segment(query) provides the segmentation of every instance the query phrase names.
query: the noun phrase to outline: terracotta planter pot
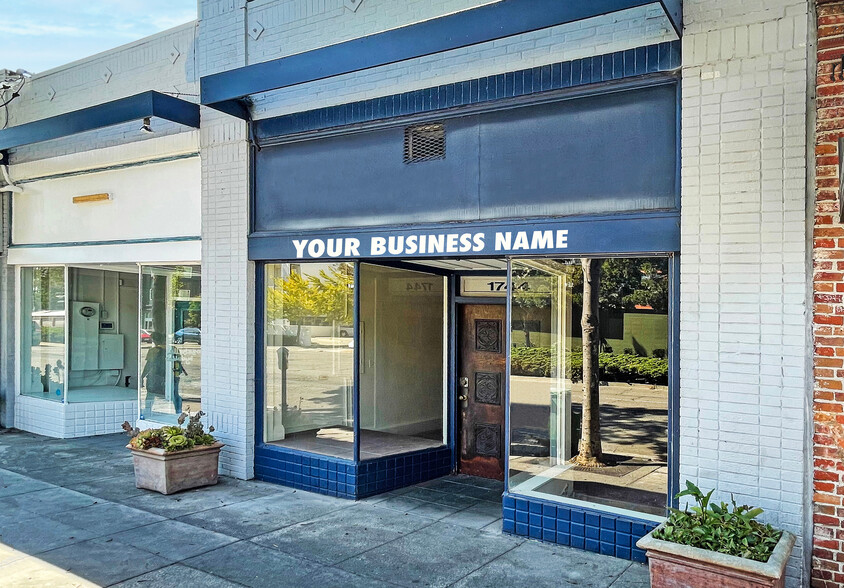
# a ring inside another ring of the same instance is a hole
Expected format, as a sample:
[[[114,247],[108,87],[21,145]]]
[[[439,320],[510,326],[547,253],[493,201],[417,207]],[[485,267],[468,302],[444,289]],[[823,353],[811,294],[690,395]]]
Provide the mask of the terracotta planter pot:
[[[216,484],[218,480],[218,469],[219,453],[224,444],[216,441],[213,445],[199,446],[186,450],[168,453],[160,448],[141,450],[126,446],[132,451],[135,473],[136,487],[152,490],[165,494],[171,494],[182,490]]]
[[[791,553],[795,540],[793,535],[785,531],[767,562],[762,562],[652,538],[653,533],[664,525],[660,525],[637,542],[637,546],[647,552],[652,588],[705,588],[717,586],[721,588],[782,588],[784,584],[784,570]]]

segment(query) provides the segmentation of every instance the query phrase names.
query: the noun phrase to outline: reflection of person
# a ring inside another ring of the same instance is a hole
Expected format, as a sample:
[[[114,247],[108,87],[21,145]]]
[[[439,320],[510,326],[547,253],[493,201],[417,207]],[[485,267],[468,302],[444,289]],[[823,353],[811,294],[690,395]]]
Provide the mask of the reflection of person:
[[[187,376],[188,374],[184,368],[179,350],[175,347],[171,347],[172,351],[173,363],[172,369],[173,377],[173,398],[175,414],[180,415],[182,412],[182,399],[179,393],[179,384],[181,375],[183,374]]]
[[[151,339],[153,343],[153,347],[149,349],[146,356],[143,370],[140,377],[142,382],[145,386],[146,391],[145,404],[145,414],[150,414],[156,397],[164,397],[165,391],[166,365],[166,352],[164,347],[165,339],[164,335],[157,331],[151,334]]]

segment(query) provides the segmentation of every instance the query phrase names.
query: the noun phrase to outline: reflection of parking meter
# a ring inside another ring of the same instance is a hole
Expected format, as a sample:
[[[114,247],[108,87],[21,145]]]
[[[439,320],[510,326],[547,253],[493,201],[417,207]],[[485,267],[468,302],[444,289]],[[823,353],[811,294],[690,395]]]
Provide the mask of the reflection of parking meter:
[[[282,346],[278,348],[277,352],[278,366],[282,373],[281,384],[281,406],[284,411],[287,406],[287,375],[289,351],[287,347]]]
[[[272,407],[271,411],[267,411],[266,427],[267,429],[268,439],[279,441],[285,439],[285,430],[283,422],[283,416],[286,410],[287,404],[287,374],[289,350],[286,347],[282,346],[277,349],[277,356],[278,368],[281,372],[281,403]]]

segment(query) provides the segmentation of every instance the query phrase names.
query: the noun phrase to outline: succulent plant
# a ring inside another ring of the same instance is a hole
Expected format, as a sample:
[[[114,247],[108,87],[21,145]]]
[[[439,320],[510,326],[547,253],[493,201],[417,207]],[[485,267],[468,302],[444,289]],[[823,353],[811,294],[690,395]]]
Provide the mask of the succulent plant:
[[[142,431],[136,427],[132,427],[128,422],[124,422],[122,428],[132,438],[130,444],[133,448],[140,449],[162,448],[167,452],[179,451],[189,449],[197,445],[212,445],[217,441],[213,436],[205,432],[200,420],[205,413],[200,411],[192,416],[189,411],[181,414],[178,419],[179,426],[188,420],[188,428],[172,425],[156,429],[149,429]],[[211,426],[208,432],[213,432],[215,427]]]

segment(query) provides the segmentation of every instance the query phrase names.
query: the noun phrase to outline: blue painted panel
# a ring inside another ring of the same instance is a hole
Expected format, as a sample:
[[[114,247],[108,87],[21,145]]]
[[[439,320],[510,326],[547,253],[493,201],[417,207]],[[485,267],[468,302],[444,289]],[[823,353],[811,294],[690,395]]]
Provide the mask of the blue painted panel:
[[[609,515],[600,511],[564,503],[555,503],[545,500],[523,497],[505,492],[503,499],[503,531],[508,533],[536,538],[545,541],[580,548],[624,559],[645,562],[644,553],[635,547],[636,541],[657,526],[655,522],[624,515]],[[532,517],[533,512],[541,512],[542,516]]]
[[[486,219],[522,216],[555,216],[673,208],[675,204],[676,138],[676,87],[671,84],[649,88],[603,95],[528,108],[512,109],[488,114],[480,118],[480,216]]]
[[[327,230],[319,232],[253,235],[249,239],[249,259],[254,260],[265,260],[327,259],[324,253],[321,257],[312,257],[309,253],[311,240],[322,240],[324,248],[327,239],[343,239],[345,245],[353,240],[360,245],[354,255],[340,254],[344,258],[419,258],[446,257],[450,258],[538,254],[580,255],[613,253],[629,254],[678,251],[680,242],[679,212],[660,212],[606,217],[574,217],[566,219],[537,219],[398,227],[336,230]],[[484,248],[460,251],[462,235],[471,235],[473,245],[482,241]],[[425,235],[427,251],[423,253],[408,253],[410,242],[422,242]],[[497,234],[506,237],[509,232],[510,248],[496,248]],[[373,248],[382,242],[386,247],[401,244],[403,248],[397,253]],[[537,237],[547,236],[545,231],[550,231],[549,247],[534,247],[538,242]],[[432,235],[443,238],[436,240],[444,246],[434,251],[429,247]],[[519,232],[525,232],[526,248],[515,247],[519,237]],[[557,237],[566,237],[565,247],[558,247]],[[448,248],[450,235],[458,235],[450,241],[457,246],[454,250]]]
[[[490,41],[653,3],[648,0],[502,0],[494,3],[313,50],[203,77],[201,81],[201,103],[237,115],[239,108],[230,104],[250,95],[287,87]],[[677,26],[679,0],[662,0],[661,6],[671,11],[672,22]]]
[[[404,164],[404,127],[394,128],[262,148],[256,155],[255,231],[302,230],[335,227],[471,220],[477,218],[478,162],[477,122],[474,116],[446,121],[447,158],[415,164]]]
[[[670,84],[444,120],[446,158],[410,164],[404,163],[404,126],[269,146],[256,153],[255,232],[266,232],[475,220],[671,209],[676,205],[676,85]]]
[[[70,136],[75,134],[154,116],[195,128],[199,128],[199,105],[153,91],[143,93],[52,117],[0,130],[0,151],[34,143]]]

